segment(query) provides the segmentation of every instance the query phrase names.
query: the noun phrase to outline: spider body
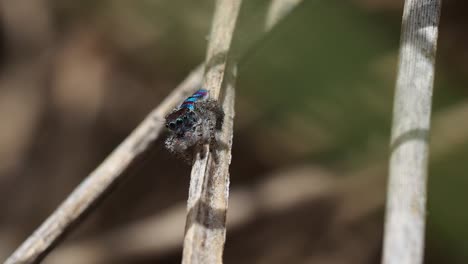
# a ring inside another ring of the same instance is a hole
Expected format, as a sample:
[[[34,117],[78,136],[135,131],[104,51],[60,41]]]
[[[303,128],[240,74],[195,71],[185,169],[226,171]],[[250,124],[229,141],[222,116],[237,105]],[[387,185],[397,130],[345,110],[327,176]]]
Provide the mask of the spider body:
[[[216,131],[221,129],[224,117],[224,113],[222,109],[215,100],[208,99],[208,90],[200,89],[191,96],[186,99],[182,104],[166,116],[166,126],[169,130],[170,134],[165,143],[166,148],[172,153],[189,163],[192,161],[194,152],[200,151],[200,147],[206,144],[210,144],[210,150],[216,150],[218,146],[216,138]]]

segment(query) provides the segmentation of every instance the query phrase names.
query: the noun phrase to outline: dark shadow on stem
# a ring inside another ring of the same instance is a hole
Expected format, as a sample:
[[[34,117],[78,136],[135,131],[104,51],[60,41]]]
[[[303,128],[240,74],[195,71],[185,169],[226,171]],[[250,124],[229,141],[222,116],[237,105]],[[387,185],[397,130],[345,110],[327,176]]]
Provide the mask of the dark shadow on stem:
[[[196,221],[187,221],[187,225],[185,231],[189,229],[194,222],[198,223],[204,227],[210,229],[224,229],[226,222],[226,217],[227,209],[222,209],[214,208],[202,201],[198,200],[196,204],[188,211],[187,219],[193,219]]]
[[[413,140],[422,141],[427,144],[428,144],[429,140],[429,129],[424,129],[420,128],[422,129],[413,129],[401,134],[393,140],[390,146],[390,150],[392,154],[397,148],[398,148],[402,145],[410,141],[415,141]]]

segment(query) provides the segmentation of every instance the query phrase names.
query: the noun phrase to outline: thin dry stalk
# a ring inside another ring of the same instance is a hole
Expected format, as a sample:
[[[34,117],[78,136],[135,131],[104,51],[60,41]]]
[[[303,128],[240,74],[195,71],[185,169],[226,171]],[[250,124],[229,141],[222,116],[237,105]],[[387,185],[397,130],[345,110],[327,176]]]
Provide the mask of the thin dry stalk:
[[[206,67],[203,86],[210,91],[212,98],[222,101],[225,114],[225,121],[219,139],[223,149],[214,150],[215,158],[209,151],[209,146],[204,146],[206,155],[196,154],[192,169],[187,209],[186,231],[184,239],[184,246],[182,263],[222,263],[222,258],[226,232],[226,219],[229,191],[229,167],[231,160],[231,152],[233,132],[234,106],[234,85],[236,77],[236,62],[229,59],[229,53],[242,0],[217,0],[205,63]],[[219,100],[222,88],[226,88],[224,100]]]
[[[217,0],[205,65],[206,69],[204,81],[204,87],[210,90],[210,94],[213,98],[223,102],[223,107],[227,118],[219,139],[227,148],[217,151],[217,161],[215,161],[211,154],[203,157],[197,155],[192,169],[188,203],[188,210],[182,263],[222,263],[222,258],[226,233],[226,220],[229,192],[229,167],[231,160],[231,155],[234,109],[234,89],[236,77],[236,66],[239,58],[228,57],[234,32],[242,1],[238,0]],[[285,1],[271,0],[265,28],[265,32],[271,30],[285,15],[302,2],[301,0],[293,0]],[[227,87],[224,100],[220,100],[220,94],[223,87]],[[205,146],[205,152],[209,153],[208,146]]]
[[[427,170],[429,149],[428,139],[430,128],[431,107],[439,17],[440,16],[441,0],[406,0],[403,14],[398,73],[394,106],[389,177],[385,226],[383,259],[382,264],[415,264],[422,263],[423,259],[425,220]]]

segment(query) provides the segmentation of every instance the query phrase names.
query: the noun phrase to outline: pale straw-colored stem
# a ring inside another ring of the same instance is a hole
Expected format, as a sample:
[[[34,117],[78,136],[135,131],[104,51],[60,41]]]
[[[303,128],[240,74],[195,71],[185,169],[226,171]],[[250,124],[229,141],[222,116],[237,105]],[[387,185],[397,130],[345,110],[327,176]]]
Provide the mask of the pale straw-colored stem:
[[[441,5],[441,0],[406,0],[404,5],[398,70],[393,115],[393,120],[387,201],[384,238],[383,264],[419,264],[423,262],[424,241],[426,209],[426,190],[429,144],[430,120],[438,27]]]
[[[210,150],[215,154],[211,154],[208,145],[204,146],[204,154],[200,153],[196,154],[192,169],[187,208],[186,230],[184,238],[184,246],[182,263],[191,264],[199,263],[207,264],[222,263],[222,259],[226,233],[226,217],[229,193],[229,167],[231,160],[231,151],[233,132],[234,106],[234,85],[236,77],[236,61],[229,56],[232,41],[242,1],[238,0],[217,0],[215,10],[205,64],[205,72],[203,87],[209,90],[211,97],[223,103],[223,109],[225,114],[224,123],[218,139],[222,148]],[[224,99],[220,98],[222,88],[224,92]]]

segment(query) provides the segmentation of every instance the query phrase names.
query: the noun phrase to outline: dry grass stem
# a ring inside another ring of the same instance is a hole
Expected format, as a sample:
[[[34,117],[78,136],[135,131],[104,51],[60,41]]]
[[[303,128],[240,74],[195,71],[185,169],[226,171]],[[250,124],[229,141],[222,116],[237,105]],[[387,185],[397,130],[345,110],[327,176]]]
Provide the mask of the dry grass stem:
[[[215,10],[205,64],[206,66],[203,86],[210,91],[211,97],[223,103],[223,109],[225,113],[225,119],[222,130],[218,139],[223,147],[214,151],[214,156],[209,151],[209,146],[204,146],[206,155],[197,154],[192,169],[187,208],[187,216],[182,263],[222,263],[222,258],[226,232],[226,216],[228,203],[229,181],[229,167],[231,160],[231,152],[233,132],[234,106],[234,86],[236,75],[236,62],[228,61],[230,48],[242,1],[238,0],[217,0]],[[224,100],[221,100],[220,96],[222,88],[225,88]]]
[[[237,58],[229,57],[232,40],[241,6],[242,0],[217,0],[205,63],[206,67],[203,86],[209,90],[212,97],[222,102],[226,117],[220,139],[227,148],[218,151],[216,162],[211,154],[203,156],[197,155],[192,168],[188,202],[188,211],[185,236],[184,238],[183,263],[222,263],[222,258],[226,233],[226,219],[229,191],[229,165],[231,161],[231,153],[234,111],[234,87],[236,78]],[[270,30],[301,1],[279,1],[271,0],[265,28],[266,32]],[[222,88],[226,88],[225,97],[222,101],[220,96]],[[205,152],[209,153],[208,146],[205,146]]]
[[[426,189],[429,146],[428,138],[430,129],[431,108],[438,26],[441,6],[441,0],[406,0],[404,6],[398,70],[394,107],[388,189],[384,239],[383,264],[417,264],[423,262],[424,239],[426,207]]]

